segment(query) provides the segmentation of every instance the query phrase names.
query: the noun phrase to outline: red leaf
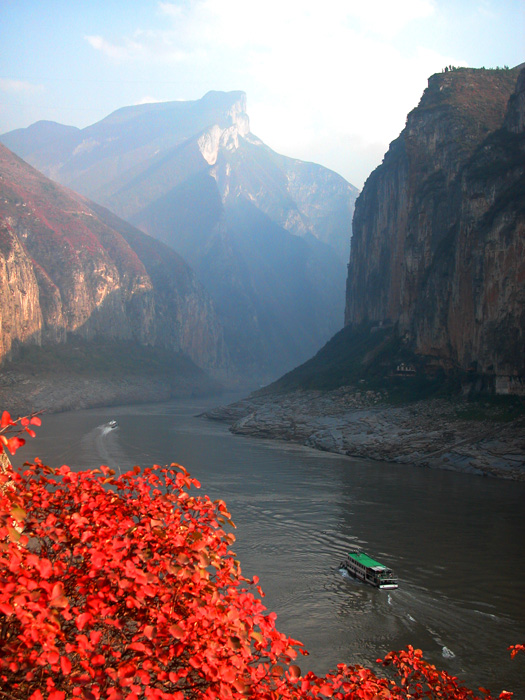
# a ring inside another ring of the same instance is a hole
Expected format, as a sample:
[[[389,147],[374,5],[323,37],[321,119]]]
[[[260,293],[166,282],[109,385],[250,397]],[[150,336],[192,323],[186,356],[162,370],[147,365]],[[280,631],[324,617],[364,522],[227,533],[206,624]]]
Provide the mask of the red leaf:
[[[47,661],[51,664],[56,664],[59,660],[59,655],[57,651],[49,651],[47,655]]]
[[[47,579],[52,575],[53,569],[51,562],[47,558],[43,558],[39,560],[38,565],[41,577]],[[54,597],[53,595],[50,597]]]
[[[171,625],[169,628],[169,632],[173,637],[177,639],[181,639],[184,636],[185,632],[183,628],[181,626],[177,625]]]
[[[134,676],[136,672],[136,667],[132,664],[128,663],[121,666],[118,670],[118,674],[119,678],[129,678]]]
[[[25,440],[17,436],[7,439],[7,448],[13,456],[19,448],[25,444]]]
[[[87,624],[91,621],[92,617],[93,616],[89,613],[85,612],[78,615],[75,621],[77,627],[81,632]]]
[[[156,628],[151,625],[146,625],[143,631],[144,635],[147,639],[152,640],[155,635],[155,629]]]
[[[64,594],[59,592],[58,595],[52,597],[49,603],[49,607],[60,608],[66,608],[69,606],[69,602],[67,598]],[[63,590],[62,584],[56,584],[53,590],[54,593],[56,589],[59,585],[62,592]]]
[[[301,670],[299,666],[295,665],[290,665],[288,669],[289,674],[291,678],[296,679],[300,677],[301,675]]]
[[[60,659],[61,668],[64,675],[69,675],[71,671],[72,666],[71,662],[68,657],[64,656],[61,656]]]
[[[232,667],[228,667],[220,672],[221,678],[224,682],[228,683],[232,683],[236,680],[237,673],[236,669]]]
[[[2,429],[6,428],[11,425],[16,425],[15,421],[12,420],[10,415],[8,411],[3,411],[2,416],[0,422],[0,429]]]

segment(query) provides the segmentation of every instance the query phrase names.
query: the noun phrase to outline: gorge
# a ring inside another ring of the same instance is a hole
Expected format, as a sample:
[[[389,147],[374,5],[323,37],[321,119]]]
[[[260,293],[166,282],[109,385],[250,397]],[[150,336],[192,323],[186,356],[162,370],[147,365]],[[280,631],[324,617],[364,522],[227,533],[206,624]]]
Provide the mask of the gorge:
[[[381,165],[370,175],[356,203],[347,284],[345,326],[316,356],[245,401],[207,413],[211,418],[229,421],[235,433],[263,437],[275,437],[343,454],[443,468],[514,479],[525,479],[523,399],[525,378],[525,67],[510,70],[456,69],[432,76],[418,107],[408,115],[406,127],[390,147]],[[490,399],[495,395],[514,396],[507,404]],[[473,410],[467,399],[477,396],[482,405]]]
[[[525,355],[524,68],[512,69],[454,69],[432,76],[417,108],[408,115],[406,127],[369,178],[356,202],[347,283],[345,325],[318,353],[239,406],[216,411],[210,417],[229,420],[237,432],[292,440],[343,454],[457,469],[510,478],[524,476],[522,400]],[[179,351],[218,378],[249,377],[253,385],[312,352],[337,328],[339,271],[331,263],[345,255],[353,188],[327,169],[277,155],[250,133],[244,93],[210,93],[197,102],[127,107],[83,131],[45,122],[2,136],[2,140],[49,174],[101,201],[94,205],[76,194],[77,219],[88,215],[119,232],[138,257],[135,274],[146,291],[151,288],[164,323],[157,322],[150,297],[119,290],[110,335]],[[21,337],[64,339],[59,310],[51,313],[39,332],[31,326],[35,303],[25,304],[19,294],[17,304],[30,319],[14,332]],[[4,200],[8,223],[24,233],[24,201],[9,194]],[[172,317],[173,267],[184,288],[198,289]],[[516,396],[514,403],[482,406],[476,421],[466,397]],[[104,314],[99,307],[82,328],[88,340],[102,328]],[[102,207],[104,203],[162,241],[158,242]],[[139,318],[131,322],[122,302],[138,308]],[[172,249],[184,255],[197,272],[194,278]],[[50,310],[55,309],[47,285],[40,294]],[[140,284],[127,273],[125,290]],[[44,185],[57,196],[58,184]],[[447,403],[450,396],[459,397],[457,405]],[[510,420],[502,431],[497,423]]]
[[[192,268],[211,298],[221,324],[232,372],[252,387],[269,381],[307,359],[344,324],[344,292],[353,207],[358,191],[337,174],[318,165],[295,160],[275,153],[250,132],[244,92],[209,92],[201,100],[140,105],[120,109],[99,122],[81,130],[45,121],[1,136],[3,143],[46,175],[91,199],[177,251]]]

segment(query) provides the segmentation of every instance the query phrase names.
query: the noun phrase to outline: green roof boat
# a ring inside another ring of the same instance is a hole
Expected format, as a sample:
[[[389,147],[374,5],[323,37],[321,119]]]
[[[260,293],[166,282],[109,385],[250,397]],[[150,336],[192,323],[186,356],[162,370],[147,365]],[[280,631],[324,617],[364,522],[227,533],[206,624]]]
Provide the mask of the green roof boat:
[[[390,569],[372,558],[360,549],[356,548],[350,551],[345,560],[341,562],[340,568],[345,570],[351,575],[360,580],[382,589],[393,589],[398,588],[398,582],[397,578]]]

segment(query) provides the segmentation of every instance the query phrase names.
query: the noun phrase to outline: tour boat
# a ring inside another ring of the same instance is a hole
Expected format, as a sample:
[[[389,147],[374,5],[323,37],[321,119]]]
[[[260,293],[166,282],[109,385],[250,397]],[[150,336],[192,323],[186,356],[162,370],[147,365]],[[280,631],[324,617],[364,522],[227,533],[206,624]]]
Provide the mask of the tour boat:
[[[349,552],[346,559],[340,563],[340,567],[356,578],[382,589],[393,589],[398,588],[398,581],[391,569],[376,561],[360,549],[355,548]]]

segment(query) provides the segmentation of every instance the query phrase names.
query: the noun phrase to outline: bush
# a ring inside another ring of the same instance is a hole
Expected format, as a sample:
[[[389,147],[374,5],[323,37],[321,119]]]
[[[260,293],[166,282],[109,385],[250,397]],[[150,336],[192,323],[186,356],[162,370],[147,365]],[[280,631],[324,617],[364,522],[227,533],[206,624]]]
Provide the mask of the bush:
[[[362,667],[342,665],[322,679],[309,672],[305,677],[293,662],[303,650],[300,643],[276,631],[274,614],[264,608],[256,579],[245,579],[231,549],[234,539],[230,517],[224,503],[193,494],[199,484],[179,465],[142,470],[138,467],[117,478],[108,468],[74,473],[66,465],[54,470],[37,460],[20,473],[12,468],[3,449],[13,453],[24,444],[23,432],[34,435],[32,426],[41,423],[36,415],[15,422],[5,411],[0,424],[0,613],[0,698],[43,700],[82,698],[86,700],[191,699],[209,700],[338,698],[377,699],[423,698],[462,699],[491,696],[477,696],[423,660],[419,649],[389,654],[382,663],[394,667],[397,680],[387,680]],[[500,700],[511,696],[502,692]]]

